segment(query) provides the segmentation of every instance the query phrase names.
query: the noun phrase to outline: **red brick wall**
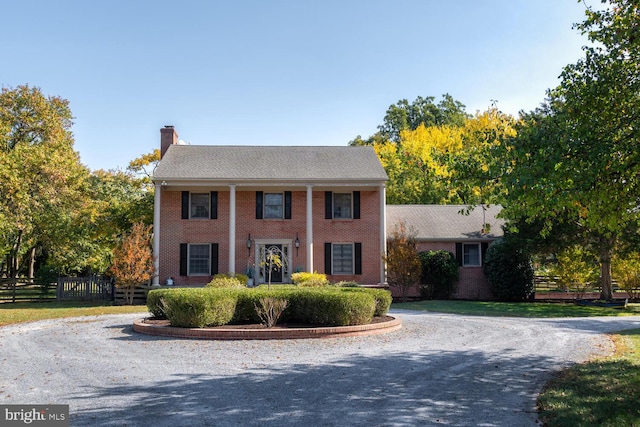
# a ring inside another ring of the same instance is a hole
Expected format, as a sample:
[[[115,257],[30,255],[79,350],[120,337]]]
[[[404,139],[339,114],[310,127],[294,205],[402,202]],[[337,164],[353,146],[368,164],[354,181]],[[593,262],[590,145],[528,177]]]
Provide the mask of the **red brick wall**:
[[[460,266],[459,271],[459,279],[457,285],[457,290],[453,297],[455,299],[466,299],[477,300],[492,299],[490,287],[481,267],[464,267]],[[456,249],[455,242],[418,242],[418,251],[441,250],[445,250],[455,254]],[[413,297],[420,297],[420,291],[417,286],[406,296]],[[399,291],[392,288],[393,297],[400,297]]]
[[[179,276],[180,243],[219,243],[218,272],[226,272],[230,270],[228,263],[229,209],[229,191],[218,191],[218,219],[181,219],[181,192],[163,189],[161,197],[159,280],[163,284],[168,277],[173,277],[177,285],[205,285],[212,277]],[[380,197],[378,191],[361,191],[360,201],[361,219],[345,220],[325,220],[324,191],[316,190],[313,194],[313,211],[314,215],[313,230],[314,252],[313,269],[324,274],[324,242],[362,242],[362,275],[346,276],[340,275],[328,276],[331,281],[354,280],[362,284],[377,284],[380,280],[380,263],[382,251],[380,247]],[[236,190],[236,242],[235,271],[241,273],[246,270],[249,253],[245,244],[250,233],[252,239],[295,239],[297,234],[300,241],[300,249],[292,248],[292,272],[298,267],[306,268],[306,191],[292,191],[292,219],[255,219],[255,191]],[[194,191],[205,192],[209,189],[199,189]]]

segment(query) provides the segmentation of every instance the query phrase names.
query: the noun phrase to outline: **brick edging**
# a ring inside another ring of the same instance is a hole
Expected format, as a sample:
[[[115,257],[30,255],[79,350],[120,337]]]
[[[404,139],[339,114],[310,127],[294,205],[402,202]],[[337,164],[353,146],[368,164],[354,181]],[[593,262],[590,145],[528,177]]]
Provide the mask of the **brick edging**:
[[[342,337],[363,336],[391,332],[401,328],[401,318],[389,316],[391,320],[363,325],[331,327],[291,328],[242,329],[218,327],[214,328],[182,328],[149,324],[144,323],[144,319],[136,319],[133,324],[133,330],[143,334],[173,338],[207,339],[212,340],[261,340],[325,338]]]

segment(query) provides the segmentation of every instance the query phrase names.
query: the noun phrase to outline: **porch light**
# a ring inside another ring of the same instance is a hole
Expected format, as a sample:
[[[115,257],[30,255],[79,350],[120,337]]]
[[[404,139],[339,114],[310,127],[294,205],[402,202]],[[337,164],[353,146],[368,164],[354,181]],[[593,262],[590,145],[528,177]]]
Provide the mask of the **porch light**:
[[[296,233],[296,238],[294,242],[294,243],[296,250],[296,255],[298,255],[298,251],[300,246],[300,241],[298,237],[298,233]]]
[[[249,251],[250,252],[252,244],[250,233],[249,232],[248,237],[246,243],[246,245]]]

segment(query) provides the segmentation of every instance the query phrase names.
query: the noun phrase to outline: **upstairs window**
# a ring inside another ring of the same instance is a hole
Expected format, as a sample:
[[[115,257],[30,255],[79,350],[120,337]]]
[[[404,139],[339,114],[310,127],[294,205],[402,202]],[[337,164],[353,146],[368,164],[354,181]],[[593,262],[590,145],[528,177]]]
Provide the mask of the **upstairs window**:
[[[208,193],[191,193],[190,202],[190,218],[209,218],[209,209],[210,205]]]
[[[360,192],[358,191],[344,193],[327,191],[325,194],[325,219],[360,219]]]
[[[286,191],[279,193],[266,193],[262,191],[256,191],[256,219],[292,219],[292,191]]]
[[[194,193],[187,191],[183,191],[182,194],[181,219],[217,219],[217,215],[218,195],[217,191],[213,191],[206,193]]]
[[[352,219],[352,193],[333,193],[333,218],[338,219]]]
[[[264,219],[282,219],[284,210],[283,201],[283,193],[264,193]]]

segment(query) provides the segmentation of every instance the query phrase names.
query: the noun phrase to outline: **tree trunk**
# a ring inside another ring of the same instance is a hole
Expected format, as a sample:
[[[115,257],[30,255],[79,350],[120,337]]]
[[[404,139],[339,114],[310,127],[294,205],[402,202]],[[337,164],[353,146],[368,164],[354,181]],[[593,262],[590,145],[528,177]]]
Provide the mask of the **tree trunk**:
[[[36,248],[34,247],[30,250],[29,263],[28,274],[28,278],[33,279],[35,278],[35,266],[36,252]]]
[[[611,270],[611,263],[612,251],[611,247],[607,245],[607,247],[602,249],[600,254],[601,274],[600,273],[601,290],[600,299],[605,300],[609,300],[613,299],[612,283]]]

